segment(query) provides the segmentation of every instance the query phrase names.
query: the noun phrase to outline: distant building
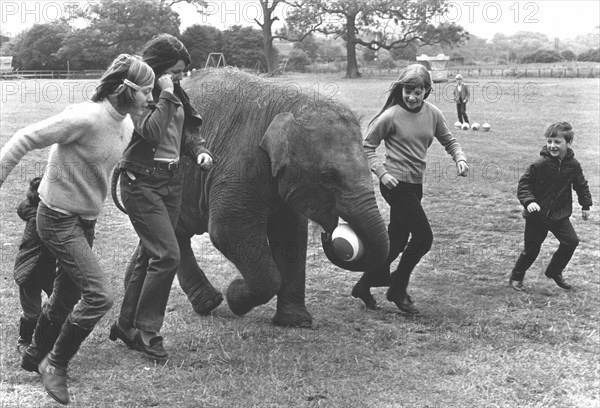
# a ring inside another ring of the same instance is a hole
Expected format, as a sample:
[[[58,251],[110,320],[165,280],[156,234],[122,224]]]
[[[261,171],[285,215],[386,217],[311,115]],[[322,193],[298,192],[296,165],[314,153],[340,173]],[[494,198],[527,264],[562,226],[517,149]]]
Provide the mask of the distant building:
[[[12,72],[13,68],[12,69],[12,64],[13,56],[0,56],[0,72]]]
[[[432,78],[433,82],[446,82],[448,79],[448,72],[447,67],[450,57],[443,54],[439,54],[436,56],[428,56],[424,54],[416,57],[417,62],[425,66],[429,71]]]

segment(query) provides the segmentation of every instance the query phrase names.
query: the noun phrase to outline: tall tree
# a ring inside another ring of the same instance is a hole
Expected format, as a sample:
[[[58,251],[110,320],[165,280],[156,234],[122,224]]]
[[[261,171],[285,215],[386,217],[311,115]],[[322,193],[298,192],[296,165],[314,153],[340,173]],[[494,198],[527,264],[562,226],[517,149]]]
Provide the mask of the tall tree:
[[[57,54],[70,28],[66,23],[60,21],[49,24],[36,24],[19,36],[14,48],[12,50],[14,58],[13,63],[14,67],[25,70],[67,70],[66,63],[59,58]]]
[[[278,64],[277,51],[273,45],[274,39],[280,39],[295,42],[303,40],[311,31],[300,32],[296,31],[293,36],[288,36],[285,28],[274,33],[273,28],[273,24],[280,19],[276,15],[275,11],[280,5],[285,4],[295,7],[299,7],[303,6],[303,2],[280,0],[259,0],[262,11],[262,21],[256,18],[254,20],[261,29],[262,33],[263,49],[267,65],[267,71],[269,75],[275,75],[278,70]]]
[[[204,68],[208,55],[214,52],[222,52],[223,42],[223,36],[220,30],[214,27],[210,26],[192,25],[183,32],[180,39],[189,51],[192,61],[190,68]]]
[[[266,72],[267,62],[263,50],[263,39],[261,32],[251,27],[243,27],[239,26],[234,26],[222,32],[223,44],[222,51],[225,56],[228,65],[252,69],[257,69],[262,72]]]
[[[161,33],[167,33],[178,36],[180,22],[179,15],[171,9],[168,3],[151,0],[105,0],[101,2],[94,2],[79,10],[78,16],[87,23],[85,28],[77,29],[68,34],[59,53],[60,57],[71,61],[71,66],[75,69],[100,69],[106,66],[118,53],[138,53],[143,44],[155,35]]]
[[[294,2],[298,7],[291,12],[286,20],[289,28],[294,32],[318,31],[325,34],[343,38],[346,43],[347,61],[346,77],[353,78],[360,76],[357,63],[356,46],[360,45],[375,50],[382,48],[388,50],[405,47],[414,42],[420,45],[435,44],[457,44],[467,38],[468,34],[459,25],[444,22],[434,25],[434,19],[445,14],[449,6],[446,0],[306,0]]]

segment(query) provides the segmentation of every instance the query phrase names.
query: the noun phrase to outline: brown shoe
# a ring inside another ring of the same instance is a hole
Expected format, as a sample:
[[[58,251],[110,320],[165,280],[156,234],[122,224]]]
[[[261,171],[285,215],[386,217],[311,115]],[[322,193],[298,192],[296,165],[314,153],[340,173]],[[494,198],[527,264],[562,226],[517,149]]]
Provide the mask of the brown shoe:
[[[141,350],[135,337],[130,339],[125,332],[118,327],[117,323],[113,323],[110,329],[109,338],[111,341],[115,341],[119,339],[124,342],[126,346],[130,349],[135,350]]]
[[[419,310],[415,306],[409,295],[407,294],[395,296],[389,294],[389,291],[387,295],[387,300],[393,302],[402,312],[413,315],[418,314]]]
[[[549,275],[546,271],[545,276],[555,281],[556,284],[560,287],[566,290],[568,290],[572,289],[572,286],[565,281],[562,275],[563,274],[553,275]]]
[[[509,280],[509,286],[511,286],[514,290],[519,291],[523,291],[524,289],[523,281],[515,280],[511,278]]]
[[[138,350],[143,351],[145,354],[153,359],[161,361],[168,359],[168,354],[164,348],[163,343],[163,336],[156,336],[150,339],[149,344],[144,343],[141,333],[138,331],[136,335],[136,339]]]
[[[46,356],[39,365],[39,371],[42,377],[44,387],[48,394],[57,402],[64,405],[69,404],[69,395],[67,385],[67,372],[66,368],[56,366],[50,362],[47,356]]]

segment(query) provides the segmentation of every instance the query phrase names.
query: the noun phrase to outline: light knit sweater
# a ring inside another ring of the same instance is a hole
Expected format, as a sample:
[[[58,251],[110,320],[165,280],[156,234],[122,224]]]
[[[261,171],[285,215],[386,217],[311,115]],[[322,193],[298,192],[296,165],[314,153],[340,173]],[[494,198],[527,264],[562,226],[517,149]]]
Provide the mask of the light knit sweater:
[[[40,198],[49,207],[80,215],[84,218],[91,219],[96,218],[101,212],[108,190],[112,170],[130,141],[133,130],[133,124],[129,115],[120,115],[107,99],[99,102],[85,102],[69,106],[61,113],[19,130],[0,150],[0,186],[19,162],[28,152],[53,145],[50,152],[44,175],[39,187]]]
[[[410,112],[398,105],[394,105],[383,112],[370,127],[363,143],[364,150],[369,160],[371,169],[380,180],[385,173],[389,173],[400,181],[415,184],[422,184],[426,168],[426,161],[427,151],[435,138],[443,145],[447,153],[451,155],[455,162],[467,159],[457,140],[451,134],[441,111],[433,105],[425,101],[419,112]],[[384,163],[376,153],[376,149],[384,140],[386,152]]]

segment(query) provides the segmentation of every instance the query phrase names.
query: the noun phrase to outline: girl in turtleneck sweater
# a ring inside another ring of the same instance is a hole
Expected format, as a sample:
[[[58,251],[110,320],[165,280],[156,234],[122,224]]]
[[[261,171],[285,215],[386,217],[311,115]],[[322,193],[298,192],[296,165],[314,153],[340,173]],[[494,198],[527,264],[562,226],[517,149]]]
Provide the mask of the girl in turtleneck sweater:
[[[369,130],[363,145],[373,171],[380,180],[380,189],[383,197],[390,206],[390,222],[388,228],[390,243],[390,252],[383,266],[376,270],[366,271],[352,290],[352,295],[363,300],[368,308],[377,309],[376,302],[370,292],[371,287],[388,286],[387,299],[395,304],[403,312],[412,314],[419,313],[407,292],[408,285],[411,273],[422,257],[430,250],[433,240],[433,234],[427,217],[421,205],[423,190],[422,184],[425,172],[427,151],[435,138],[440,142],[456,163],[458,176],[466,176],[468,172],[466,158],[459,144],[450,132],[443,115],[437,107],[425,101],[431,91],[432,85],[430,74],[424,66],[415,64],[403,69],[397,82],[392,85],[389,97],[384,106],[371,122]],[[382,141],[386,144],[386,161],[382,162],[375,151]],[[396,271],[390,276],[390,265],[402,251],[403,253]]]
[[[37,212],[37,230],[42,241],[59,262],[52,294],[44,306],[37,323],[30,346],[23,353],[21,367],[28,371],[37,371],[41,374],[45,389],[58,403],[69,404],[67,384],[67,366],[84,340],[113,304],[113,294],[108,277],[102,270],[99,260],[92,250],[96,220],[100,214],[107,194],[110,174],[131,138],[134,127],[129,114],[137,115],[152,99],[154,76],[152,69],[138,57],[122,54],[114,60],[102,77],[92,100],[67,107],[63,112],[20,130],[7,142],[0,152],[0,187],[25,154],[33,150],[52,146],[43,178],[39,187],[40,201]]]

